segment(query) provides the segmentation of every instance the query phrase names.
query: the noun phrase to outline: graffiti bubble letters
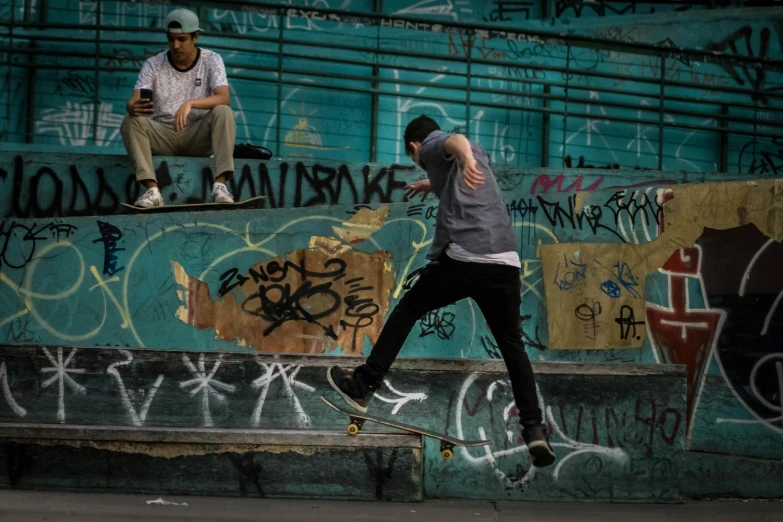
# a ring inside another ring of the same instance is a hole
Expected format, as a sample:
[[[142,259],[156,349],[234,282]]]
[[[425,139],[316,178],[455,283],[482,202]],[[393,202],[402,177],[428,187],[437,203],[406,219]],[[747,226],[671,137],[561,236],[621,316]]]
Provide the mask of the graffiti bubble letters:
[[[627,340],[631,338],[638,340],[642,339],[641,338],[637,331],[637,326],[642,326],[646,323],[643,321],[636,321],[633,307],[626,305],[621,306],[620,316],[614,320],[620,326],[620,336],[622,340]]]
[[[586,264],[568,260],[564,254],[562,264],[559,261],[553,282],[561,291],[568,291],[583,285],[586,278]]]
[[[124,251],[124,248],[117,248],[117,241],[122,238],[122,232],[115,226],[109,223],[98,220],[97,223],[102,236],[92,242],[97,243],[102,242],[104,245],[104,261],[103,274],[112,276],[126,268],[124,266],[117,268],[117,260],[116,252]]]

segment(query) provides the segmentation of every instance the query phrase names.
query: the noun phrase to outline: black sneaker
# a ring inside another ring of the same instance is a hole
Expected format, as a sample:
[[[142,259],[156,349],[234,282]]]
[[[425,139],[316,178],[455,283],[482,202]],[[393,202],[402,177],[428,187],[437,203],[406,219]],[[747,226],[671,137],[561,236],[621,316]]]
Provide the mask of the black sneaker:
[[[555,454],[548,440],[547,428],[542,424],[538,424],[523,429],[523,436],[528,446],[528,450],[533,459],[533,465],[536,467],[545,467],[553,464],[556,458]]]
[[[329,383],[352,408],[364,413],[367,411],[367,406],[375,392],[362,383],[360,379],[353,373],[342,369],[338,366],[331,366],[327,372],[327,378]]]

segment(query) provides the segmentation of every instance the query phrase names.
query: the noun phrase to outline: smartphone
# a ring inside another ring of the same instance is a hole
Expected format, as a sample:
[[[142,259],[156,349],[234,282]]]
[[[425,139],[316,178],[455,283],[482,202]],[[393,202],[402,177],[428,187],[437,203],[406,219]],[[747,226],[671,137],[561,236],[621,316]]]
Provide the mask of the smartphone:
[[[141,89],[140,92],[140,98],[143,99],[148,99],[153,102],[153,91],[150,89]]]

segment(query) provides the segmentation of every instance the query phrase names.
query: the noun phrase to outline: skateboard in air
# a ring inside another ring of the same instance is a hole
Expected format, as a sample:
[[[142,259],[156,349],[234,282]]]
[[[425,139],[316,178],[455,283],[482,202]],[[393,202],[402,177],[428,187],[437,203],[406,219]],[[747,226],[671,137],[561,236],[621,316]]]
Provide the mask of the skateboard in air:
[[[266,197],[263,196],[258,196],[242,201],[230,203],[218,203],[214,202],[204,203],[180,204],[165,205],[153,207],[145,208],[125,203],[121,203],[122,206],[135,212],[148,213],[155,213],[172,212],[192,210],[216,210],[232,208],[251,208],[255,206]]]
[[[347,428],[348,435],[357,435],[362,428],[365,421],[369,421],[436,439],[440,441],[440,446],[441,454],[444,460],[450,460],[453,455],[453,448],[459,446],[470,447],[488,445],[492,441],[482,440],[466,441],[443,434],[399,422],[381,417],[371,415],[351,409],[344,409],[334,404],[325,398],[321,397],[325,403],[341,414],[350,418],[350,423]]]

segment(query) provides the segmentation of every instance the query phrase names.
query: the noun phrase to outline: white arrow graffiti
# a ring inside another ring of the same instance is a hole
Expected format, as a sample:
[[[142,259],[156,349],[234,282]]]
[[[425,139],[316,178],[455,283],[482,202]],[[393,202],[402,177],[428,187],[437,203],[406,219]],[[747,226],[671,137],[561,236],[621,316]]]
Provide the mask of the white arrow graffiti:
[[[414,400],[421,402],[427,398],[426,394],[417,392],[409,393],[400,392],[393,387],[388,379],[384,379],[384,383],[389,390],[400,398],[392,399],[384,397],[376,393],[374,397],[384,402],[395,404],[395,406],[392,411],[392,414],[397,414],[403,405]]]

